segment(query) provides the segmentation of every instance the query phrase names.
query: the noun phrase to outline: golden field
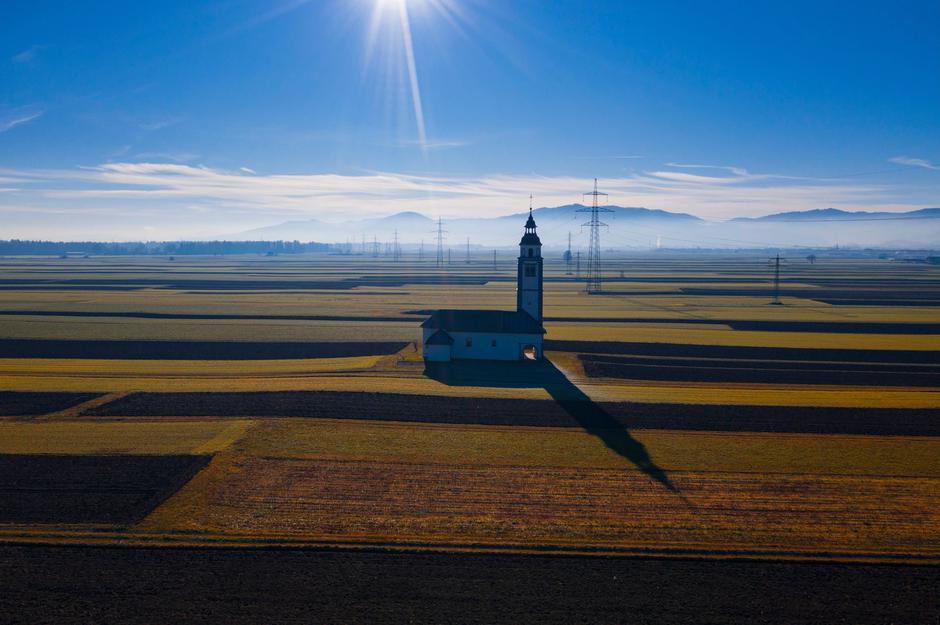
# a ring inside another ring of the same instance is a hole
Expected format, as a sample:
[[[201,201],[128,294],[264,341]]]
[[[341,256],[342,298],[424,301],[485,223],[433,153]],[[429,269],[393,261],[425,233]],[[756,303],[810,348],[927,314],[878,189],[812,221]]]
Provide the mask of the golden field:
[[[589,401],[663,405],[676,412],[710,406],[733,422],[738,408],[776,411],[797,422],[804,408],[857,410],[860,418],[894,419],[903,411],[940,411],[940,387],[927,385],[832,384],[589,377],[576,351],[552,350],[547,355],[569,387],[562,394],[557,379],[507,379],[501,370],[448,384],[428,375],[414,349],[344,357],[256,357],[252,345],[416,341],[423,310],[441,307],[508,308],[514,307],[515,265],[507,256],[496,271],[485,261],[437,269],[409,258],[398,265],[363,258],[310,256],[296,259],[223,258],[203,259],[0,259],[2,275],[34,286],[0,292],[0,392],[17,393],[88,392],[106,394],[68,409],[0,417],[0,454],[18,457],[194,456],[210,463],[139,522],[126,525],[0,523],[0,540],[263,545],[319,543],[443,549],[532,550],[737,557],[940,562],[940,438],[929,435],[818,434],[760,431],[759,419],[744,420],[736,432],[648,427],[609,429],[432,422],[453,400],[560,400],[575,392]],[[932,372],[931,352],[940,351],[938,269],[879,260],[830,260],[789,266],[783,306],[768,306],[766,258],[642,256],[610,260],[606,294],[588,297],[553,258],[547,261],[546,314],[547,340],[623,344],[650,344],[706,350],[727,347],[793,350],[780,368],[815,362],[858,369],[868,362]],[[303,418],[279,413],[227,415],[224,406],[201,416],[93,415],[93,409],[137,391],[157,393],[212,393],[308,391],[371,393],[438,399],[427,423],[354,419],[328,413]],[[120,351],[102,356],[47,357],[41,350],[78,341],[145,342],[195,345],[187,358],[124,357]],[[246,351],[230,361],[198,352],[206,341]],[[742,322],[778,323],[772,329],[743,329]],[[926,299],[892,305],[905,292]],[[736,359],[723,352],[704,361],[719,363]]]

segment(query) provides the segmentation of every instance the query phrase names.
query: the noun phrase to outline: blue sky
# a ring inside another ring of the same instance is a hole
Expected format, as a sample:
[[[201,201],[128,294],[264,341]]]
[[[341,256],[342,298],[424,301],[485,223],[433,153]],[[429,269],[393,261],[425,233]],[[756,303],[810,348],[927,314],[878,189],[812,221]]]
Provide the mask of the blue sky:
[[[596,175],[613,203],[688,212],[710,219],[830,206],[853,210],[902,210],[940,205],[940,2],[556,2],[473,0],[243,0],[134,2],[4,1],[0,12],[0,237],[129,239],[215,236],[295,218],[341,219],[411,210],[447,217],[517,213],[533,193],[539,206],[576,202]],[[412,76],[403,17],[407,16],[413,60]]]

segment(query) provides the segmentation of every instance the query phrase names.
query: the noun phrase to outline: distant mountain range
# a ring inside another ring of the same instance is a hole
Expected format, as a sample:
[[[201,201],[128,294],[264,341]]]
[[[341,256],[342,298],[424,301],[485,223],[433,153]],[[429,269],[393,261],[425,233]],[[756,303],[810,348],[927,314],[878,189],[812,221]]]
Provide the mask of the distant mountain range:
[[[927,208],[905,212],[882,212],[848,211],[832,208],[785,212],[753,218],[741,217],[730,220],[734,222],[776,221],[797,222],[824,221],[863,221],[909,219],[940,218],[940,208]]]
[[[847,246],[940,246],[940,208],[930,208],[898,213],[851,211],[829,208],[778,213],[756,218],[735,218],[724,222],[707,221],[686,213],[610,205],[601,219],[610,226],[602,232],[602,245],[623,249],[659,247],[768,247],[840,245]],[[348,242],[355,246],[376,241],[383,245],[397,234],[399,242],[408,247],[436,244],[437,220],[411,211],[378,218],[330,222],[313,219],[297,220],[218,237],[230,240],[292,240],[337,243]],[[469,237],[471,246],[513,246],[528,213],[521,212],[500,217],[445,219],[444,224],[450,246],[463,247]],[[586,229],[582,225],[590,219],[582,204],[570,204],[556,207],[543,207],[533,210],[543,244],[549,247],[565,246],[570,232],[573,247],[583,246]],[[843,222],[837,229],[820,222]],[[886,222],[873,227],[871,222],[880,220]]]

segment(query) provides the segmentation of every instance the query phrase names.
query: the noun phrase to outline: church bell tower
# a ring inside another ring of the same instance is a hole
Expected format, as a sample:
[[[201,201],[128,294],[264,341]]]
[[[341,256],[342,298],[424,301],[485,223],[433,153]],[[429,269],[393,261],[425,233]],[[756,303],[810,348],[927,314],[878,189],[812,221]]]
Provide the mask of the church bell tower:
[[[525,232],[520,242],[520,255],[518,259],[517,294],[517,310],[526,312],[542,325],[543,319],[543,260],[541,254],[541,243],[536,231],[536,225],[533,217],[530,196],[530,206],[528,219],[525,225]]]

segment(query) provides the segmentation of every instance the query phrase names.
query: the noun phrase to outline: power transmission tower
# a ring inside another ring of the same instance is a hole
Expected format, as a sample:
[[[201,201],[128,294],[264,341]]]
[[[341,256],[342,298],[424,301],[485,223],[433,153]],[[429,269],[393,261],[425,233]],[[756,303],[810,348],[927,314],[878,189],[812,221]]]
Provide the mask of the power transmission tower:
[[[577,260],[576,267],[576,281],[580,281],[580,277],[581,265],[580,258],[581,254],[580,250],[579,250],[576,255]]]
[[[452,257],[451,252],[452,252],[451,248],[448,248],[447,253],[447,263],[448,265],[452,264],[451,255]]]
[[[424,246],[423,239],[421,239],[420,242],[418,252],[418,258],[419,262],[423,261],[424,255]]]
[[[779,298],[780,288],[780,275],[781,259],[778,253],[775,258],[769,260],[769,262],[774,268],[774,284],[772,305],[783,305]]]
[[[579,209],[575,212],[590,212],[590,220],[581,226],[590,226],[590,244],[588,254],[588,277],[585,292],[590,293],[596,293],[602,290],[601,262],[600,253],[600,227],[608,225],[599,220],[599,214],[603,212],[612,213],[611,209],[597,205],[599,196],[607,198],[607,194],[597,191],[597,180],[595,177],[593,191],[585,194],[592,197],[592,206]]]
[[[566,263],[566,275],[572,275],[571,267],[572,263],[571,242],[571,234],[569,231],[568,236],[568,244],[567,249],[564,254],[564,259]]]
[[[467,237],[466,246],[466,261],[465,259],[466,264],[470,264],[470,241],[469,237]]]
[[[398,233],[397,228],[394,232],[393,247],[393,259],[396,263],[400,260],[401,254],[401,249],[399,243]]]
[[[497,271],[497,251],[495,248],[493,251],[493,268],[494,272]]]
[[[439,217],[436,231],[437,241],[436,266],[439,268],[444,265],[444,259],[443,244],[446,232],[443,228],[441,217]]]
[[[378,241],[374,234],[372,248],[372,257],[377,258],[379,255],[379,250],[380,250]]]
[[[366,242],[365,235],[364,232],[361,236],[361,253],[364,257],[366,254]]]

